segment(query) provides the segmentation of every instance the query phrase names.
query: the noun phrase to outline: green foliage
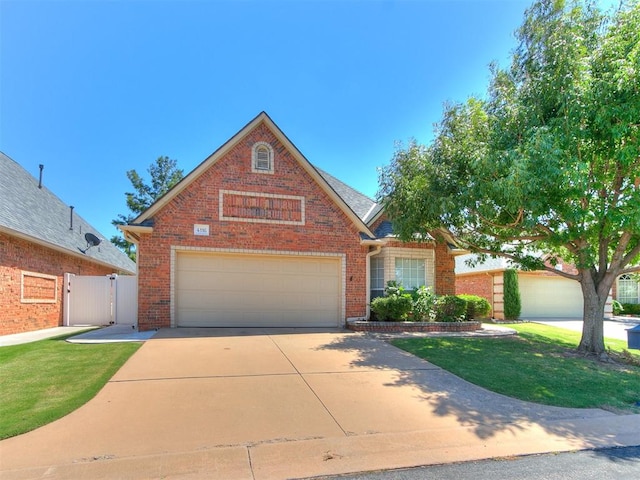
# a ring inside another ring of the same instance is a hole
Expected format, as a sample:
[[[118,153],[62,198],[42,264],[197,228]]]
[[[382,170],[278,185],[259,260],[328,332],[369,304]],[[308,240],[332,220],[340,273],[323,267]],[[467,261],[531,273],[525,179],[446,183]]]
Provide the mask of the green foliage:
[[[412,307],[411,295],[394,295],[392,296],[388,296],[375,298],[371,303],[371,310],[375,313],[376,317],[379,321],[405,321]]]
[[[432,319],[433,315],[433,309],[436,297],[431,287],[422,286],[412,293],[412,300],[413,302],[411,315],[414,321],[428,321]]]
[[[517,37],[519,43],[508,69],[492,66],[490,86],[485,98],[471,98],[464,103],[446,104],[432,143],[426,147],[413,142],[397,150],[389,166],[381,170],[379,196],[401,239],[410,240],[426,234],[452,241],[471,252],[507,257],[523,269],[544,269],[581,282],[590,318],[585,318],[584,347],[591,353],[603,353],[604,345],[596,336],[596,325],[602,322],[607,294],[617,276],[640,263],[640,71],[640,3],[631,0],[606,16],[590,3],[539,0],[528,9]],[[537,251],[577,266],[577,273],[561,272],[543,263]]]
[[[503,274],[504,282],[503,288],[504,308],[504,315],[507,320],[515,320],[519,318],[521,311],[521,301],[518,280],[518,272],[513,269],[506,269]]]
[[[476,295],[462,294],[458,295],[458,297],[461,298],[467,302],[466,320],[470,320],[483,318],[487,318],[491,310],[491,306],[488,300],[482,297]]]
[[[640,315],[640,304],[636,304],[625,303],[621,304],[622,308],[622,313],[626,315]]]
[[[112,225],[116,226],[129,224],[138,216],[147,209],[157,200],[165,194],[184,177],[183,170],[177,168],[177,161],[165,156],[157,157],[156,162],[149,166],[148,171],[150,178],[150,183],[146,183],[144,179],[134,170],[130,170],[125,173],[136,192],[125,192],[126,203],[130,213],[126,215],[118,214],[118,218],[112,220]],[[132,260],[136,260],[135,246],[119,235],[111,237],[111,242],[127,254]]]
[[[465,316],[467,309],[467,302],[463,299],[454,295],[444,295],[439,297],[435,300],[434,307],[434,318],[436,322],[460,322],[465,320]]]
[[[612,303],[612,310],[614,315],[619,315],[623,312],[623,308],[621,303],[619,301],[615,300],[613,300]]]
[[[402,321],[406,320],[413,307],[412,297],[410,293],[406,293],[403,287],[394,281],[389,281],[385,290],[385,296],[376,298],[371,303],[371,310],[375,313],[376,317],[379,321]]]
[[[456,296],[452,295],[438,296],[434,294],[431,287],[422,286],[409,293],[399,284],[395,281],[389,281],[385,289],[385,296],[376,298],[370,304],[371,310],[375,315],[375,319],[381,321],[412,321],[421,322],[425,321],[454,322],[471,320],[475,317],[486,316],[490,310],[490,305],[487,300],[479,296],[467,295]]]

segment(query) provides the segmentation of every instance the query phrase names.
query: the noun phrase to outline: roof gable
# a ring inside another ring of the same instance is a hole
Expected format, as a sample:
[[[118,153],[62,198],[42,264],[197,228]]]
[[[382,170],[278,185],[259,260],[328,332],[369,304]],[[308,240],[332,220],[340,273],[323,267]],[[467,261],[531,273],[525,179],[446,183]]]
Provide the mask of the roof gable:
[[[262,123],[273,133],[278,140],[291,154],[298,163],[345,214],[360,231],[372,235],[364,221],[367,211],[375,205],[374,201],[349,187],[335,178],[313,166],[277,126],[266,113],[262,112],[251,121],[230,139],[202,162],[168,192],[134,220],[132,225],[146,225],[152,217],[175,198],[234,147],[250,132],[256,128]],[[127,230],[127,225],[122,229]]]
[[[0,230],[12,235],[18,236],[47,247],[80,257],[93,262],[131,273],[135,273],[137,267],[129,258],[54,194],[43,185],[40,189],[38,180],[12,159],[0,152]],[[84,235],[88,233],[96,234],[102,241],[99,246],[91,248],[83,254],[79,249],[85,249],[88,245]]]

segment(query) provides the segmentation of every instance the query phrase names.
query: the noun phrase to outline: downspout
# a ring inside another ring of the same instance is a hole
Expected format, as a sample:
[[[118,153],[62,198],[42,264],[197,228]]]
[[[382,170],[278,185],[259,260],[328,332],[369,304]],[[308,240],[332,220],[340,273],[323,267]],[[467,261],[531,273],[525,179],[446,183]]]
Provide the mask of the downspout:
[[[382,245],[378,244],[375,247],[375,249],[367,253],[366,258],[366,316],[365,320],[369,321],[370,317],[371,309],[370,311],[371,294],[370,283],[371,285],[370,270],[370,260],[373,255],[379,254],[382,248]]]

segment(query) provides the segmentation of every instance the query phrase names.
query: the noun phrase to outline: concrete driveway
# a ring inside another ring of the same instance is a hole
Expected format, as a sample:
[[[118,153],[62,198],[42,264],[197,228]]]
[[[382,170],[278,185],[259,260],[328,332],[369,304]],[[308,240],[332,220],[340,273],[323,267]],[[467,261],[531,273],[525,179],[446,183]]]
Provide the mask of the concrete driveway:
[[[64,418],[32,432],[0,442],[0,479],[56,478],[166,478],[283,479],[432,464],[494,457],[599,447],[640,444],[640,415],[619,416],[600,410],[565,409],[529,404],[488,392],[370,336],[340,332],[291,333],[277,330],[178,329],[161,331],[143,345],[92,401]]]
[[[615,318],[603,320],[603,329],[604,337],[626,341],[628,340],[627,330],[632,328],[640,324],[640,318],[634,317],[613,317]],[[583,322],[582,318],[547,318],[541,319],[533,318],[528,321],[566,329],[578,332],[582,332],[583,328]]]

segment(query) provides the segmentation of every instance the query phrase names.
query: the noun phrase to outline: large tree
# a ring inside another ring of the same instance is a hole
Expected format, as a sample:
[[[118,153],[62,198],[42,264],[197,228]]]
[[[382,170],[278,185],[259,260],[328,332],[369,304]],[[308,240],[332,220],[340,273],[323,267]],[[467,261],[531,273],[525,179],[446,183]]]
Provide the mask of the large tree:
[[[483,258],[487,255],[508,257],[523,269],[544,269],[579,282],[584,296],[584,325],[579,351],[604,357],[603,321],[605,302],[618,275],[639,270],[640,256],[640,6],[637,1],[624,3],[618,10],[604,14],[591,4],[546,0],[539,0],[527,12],[517,35],[518,43],[509,69],[491,68],[491,82],[485,98],[470,97],[466,102],[445,105],[442,121],[436,126],[434,140],[428,147],[412,143],[397,150],[389,166],[381,169],[379,198],[384,202],[402,239],[415,238],[416,233],[438,234]],[[552,264],[560,258],[577,266],[577,273],[556,270]],[[551,266],[542,262],[540,253],[551,259]]]
[[[147,171],[150,177],[150,184],[146,182],[135,170],[128,170],[126,174],[135,192],[125,192],[126,202],[129,211],[128,215],[120,214],[112,222],[113,226],[125,225],[131,222],[139,215],[147,209],[158,199],[166,193],[184,177],[183,170],[177,168],[177,161],[166,156],[160,156],[148,167]],[[114,235],[111,239],[112,243],[125,252],[132,260],[136,260],[135,246],[119,235]]]

